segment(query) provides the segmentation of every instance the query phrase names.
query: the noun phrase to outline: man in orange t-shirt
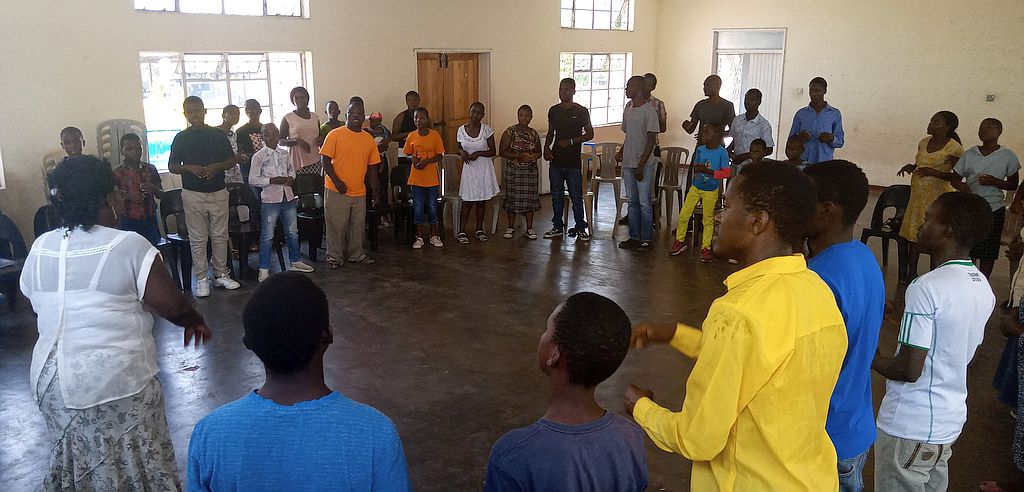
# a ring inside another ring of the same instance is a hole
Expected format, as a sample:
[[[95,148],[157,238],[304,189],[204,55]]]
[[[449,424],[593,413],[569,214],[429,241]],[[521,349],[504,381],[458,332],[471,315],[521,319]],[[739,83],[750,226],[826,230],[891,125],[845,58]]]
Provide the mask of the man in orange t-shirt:
[[[350,263],[373,264],[374,260],[365,254],[363,247],[366,210],[366,174],[370,167],[375,174],[380,158],[376,143],[371,135],[361,130],[365,117],[365,109],[360,103],[348,105],[346,113],[346,125],[330,131],[321,147],[321,160],[325,173],[325,217],[327,237],[327,261],[329,269],[339,269],[346,259]],[[369,180],[374,204],[379,200],[379,180]]]

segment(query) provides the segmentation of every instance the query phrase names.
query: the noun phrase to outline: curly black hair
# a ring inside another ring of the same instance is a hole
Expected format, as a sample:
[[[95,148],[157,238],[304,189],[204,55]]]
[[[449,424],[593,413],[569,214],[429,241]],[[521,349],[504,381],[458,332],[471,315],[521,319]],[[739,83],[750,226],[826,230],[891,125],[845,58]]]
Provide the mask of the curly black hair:
[[[329,308],[326,294],[308,276],[293,272],[285,272],[273,276],[259,285],[247,302],[243,311],[243,344],[258,356],[268,371],[283,374],[293,373],[306,367],[314,356],[325,333],[329,328]]]
[[[807,167],[804,171],[811,179],[816,192],[817,202],[822,203],[829,202],[837,204],[843,211],[843,224],[847,226],[853,225],[859,217],[867,203],[869,194],[869,185],[868,180],[863,170],[853,163],[845,160],[830,160]]]
[[[554,319],[554,340],[562,356],[566,358],[570,383],[588,388],[595,387],[613,374],[618,368],[628,352],[631,335],[631,323],[625,312],[613,301],[603,296],[589,292],[581,292],[568,298]]]
[[[746,212],[762,210],[767,212],[781,240],[788,244],[796,244],[804,238],[807,224],[816,213],[816,196],[814,188],[809,177],[796,167],[781,162],[763,162],[747,164],[738,175],[743,178],[733,183],[744,203]]]
[[[934,203],[937,207],[939,223],[949,227],[953,238],[959,246],[966,248],[972,248],[980,241],[988,237],[994,225],[991,207],[985,199],[972,193],[954,191],[945,193],[939,196]]]
[[[83,155],[65,158],[50,175],[50,182],[56,192],[53,199],[57,214],[63,226],[69,229],[79,227],[88,232],[97,222],[99,212],[109,206],[107,199],[117,184],[109,162],[90,155]]]

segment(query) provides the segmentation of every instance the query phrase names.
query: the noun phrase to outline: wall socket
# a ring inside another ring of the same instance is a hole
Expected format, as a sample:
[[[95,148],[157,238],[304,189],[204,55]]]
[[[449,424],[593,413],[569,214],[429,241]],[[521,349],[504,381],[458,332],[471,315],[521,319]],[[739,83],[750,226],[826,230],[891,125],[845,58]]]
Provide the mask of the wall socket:
[[[985,101],[988,102],[994,102],[996,98],[996,95],[992,94],[987,94],[985,97]]]
[[[794,89],[793,94],[798,96],[804,94],[804,88],[801,87],[799,88]]]

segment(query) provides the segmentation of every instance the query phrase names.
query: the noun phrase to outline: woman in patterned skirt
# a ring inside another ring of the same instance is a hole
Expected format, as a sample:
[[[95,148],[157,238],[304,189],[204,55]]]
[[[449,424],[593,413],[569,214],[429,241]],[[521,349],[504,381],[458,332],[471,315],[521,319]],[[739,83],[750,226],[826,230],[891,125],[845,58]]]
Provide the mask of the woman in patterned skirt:
[[[109,164],[89,155],[65,159],[51,175],[56,189],[54,200],[63,226],[37,238],[25,262],[20,282],[21,289],[37,313],[39,337],[33,351],[30,374],[31,387],[49,431],[50,469],[43,483],[43,490],[121,491],[126,490],[181,490],[166,417],[153,335],[154,318],[151,312],[184,328],[185,345],[194,337],[196,347],[211,336],[208,326],[175,285],[155,248],[135,232],[117,230],[118,219],[123,213],[124,196],[117,188]]]
[[[541,209],[539,197],[539,174],[537,161],[542,157],[542,147],[539,134],[529,126],[533,116],[532,108],[528,105],[522,105],[518,111],[518,123],[506,129],[501,138],[499,149],[500,155],[506,159],[503,179],[506,192],[503,205],[508,215],[508,224],[503,236],[506,240],[514,236],[515,217],[518,212],[525,215],[527,228],[525,236],[533,241],[538,237],[533,228],[534,212]]]

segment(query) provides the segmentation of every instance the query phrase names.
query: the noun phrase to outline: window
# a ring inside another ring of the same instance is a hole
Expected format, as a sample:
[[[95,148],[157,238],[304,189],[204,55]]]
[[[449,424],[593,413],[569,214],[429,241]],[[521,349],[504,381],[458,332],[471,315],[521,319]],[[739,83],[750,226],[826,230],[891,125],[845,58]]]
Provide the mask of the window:
[[[574,101],[590,110],[592,125],[597,126],[621,123],[625,102],[624,87],[631,71],[631,53],[561,53],[560,66],[560,79],[571,77],[576,81],[576,92]]]
[[[243,109],[246,99],[257,99],[263,108],[262,122],[278,122],[292,107],[288,93],[296,86],[306,86],[307,76],[306,55],[297,52],[241,53],[144,53],[139,54],[143,92],[143,100],[150,160],[160,171],[165,171],[171,142],[174,136],[186,126],[182,109],[182,101],[187,96],[198,96],[203,99],[207,110],[206,122],[211,125],[220,125],[222,108],[231,103]],[[242,121],[247,121],[243,112]]]
[[[303,0],[134,0],[135,10],[156,11],[164,11],[188,13],[222,14],[263,16],[290,16],[297,17],[304,16]]]
[[[632,31],[634,27],[634,17],[633,0],[561,0],[561,27],[565,28],[580,29]]]
[[[785,39],[786,32],[782,30],[752,29],[714,31],[713,71],[721,77],[723,82],[720,95],[724,98],[733,102],[736,107],[736,114],[744,113],[743,100],[748,89],[757,88],[762,92],[762,102],[759,111],[771,124],[774,134],[776,154],[781,155],[785,145],[785,138],[780,142],[778,135],[785,135],[780,128],[780,109],[781,105]]]

